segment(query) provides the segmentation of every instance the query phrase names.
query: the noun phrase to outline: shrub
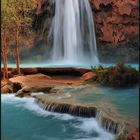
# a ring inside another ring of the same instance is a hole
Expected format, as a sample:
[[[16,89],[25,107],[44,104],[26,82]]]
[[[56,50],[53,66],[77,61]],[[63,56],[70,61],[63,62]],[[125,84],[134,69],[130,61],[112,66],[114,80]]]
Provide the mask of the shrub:
[[[129,66],[125,66],[124,64],[117,64],[116,66],[107,68],[103,68],[101,65],[99,68],[93,70],[93,71],[96,75],[96,79],[93,79],[97,82],[103,85],[120,86],[124,86],[131,85],[135,84],[139,82],[139,74],[137,70]]]

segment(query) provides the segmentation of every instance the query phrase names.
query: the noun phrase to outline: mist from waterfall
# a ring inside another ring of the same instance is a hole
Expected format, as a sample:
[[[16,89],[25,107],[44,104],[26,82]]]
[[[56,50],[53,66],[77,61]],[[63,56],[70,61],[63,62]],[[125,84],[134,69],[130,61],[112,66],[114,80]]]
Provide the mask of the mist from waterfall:
[[[59,61],[62,64],[66,63],[67,65],[70,64],[90,64],[95,65],[99,63],[96,46],[96,41],[94,25],[93,19],[93,15],[91,9],[90,4],[88,0],[54,0],[55,4],[55,15],[52,22],[52,27],[51,33],[53,36],[53,41],[52,58],[51,58],[53,62]]]

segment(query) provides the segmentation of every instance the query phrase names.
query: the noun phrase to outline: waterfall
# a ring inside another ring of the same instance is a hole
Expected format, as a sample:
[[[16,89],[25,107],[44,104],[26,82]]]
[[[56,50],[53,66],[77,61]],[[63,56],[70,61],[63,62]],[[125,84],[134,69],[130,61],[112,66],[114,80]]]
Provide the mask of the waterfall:
[[[52,22],[51,33],[52,37],[53,35],[53,41],[52,56],[51,60],[54,62],[59,61],[63,63],[66,62],[66,64],[84,64],[95,65],[99,63],[98,58],[96,46],[96,42],[95,31],[94,27],[93,16],[89,1],[87,0],[54,0],[55,8],[55,14]]]
[[[35,102],[43,109],[51,112],[66,113],[76,116],[82,117],[89,118],[93,117],[96,118],[100,125],[109,132],[116,134],[120,134],[118,133],[123,132],[124,128],[124,124],[121,123],[111,119],[104,116],[104,112],[103,114],[97,107],[90,107],[78,105],[74,105],[66,103],[60,103],[56,102],[58,103],[52,102],[44,102],[44,101],[40,99],[35,97]]]

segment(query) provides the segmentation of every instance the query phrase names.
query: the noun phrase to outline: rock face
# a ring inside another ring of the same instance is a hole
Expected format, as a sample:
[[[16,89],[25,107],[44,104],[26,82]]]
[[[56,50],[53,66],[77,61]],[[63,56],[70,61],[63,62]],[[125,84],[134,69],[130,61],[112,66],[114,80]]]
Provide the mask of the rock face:
[[[139,133],[137,128],[133,128],[128,137],[127,140],[139,140]]]
[[[129,37],[131,38],[139,35],[139,19],[138,4],[138,0],[116,0],[118,1],[110,0],[90,0],[93,11],[97,34],[97,38],[102,41],[108,42],[116,44],[120,42],[125,41],[127,42],[130,41]],[[51,3],[50,0],[36,0],[37,6],[36,10],[36,14],[39,15],[47,10],[47,7],[48,3]],[[51,9],[52,11],[54,10],[52,9]],[[48,13],[49,15],[49,10]]]
[[[91,2],[92,7],[93,11],[95,25],[96,31],[97,44],[100,61],[105,62],[134,62],[138,62],[139,58],[139,40],[138,42],[139,34],[139,19],[138,4],[138,0],[90,0]],[[112,52],[116,52],[112,54]]]
[[[131,40],[129,39],[139,35],[139,19],[138,14],[139,16],[138,9],[138,0],[116,0],[118,1],[110,0],[91,0],[92,5],[95,12],[94,17],[98,34],[97,36],[99,40],[116,44],[123,41],[127,42]]]
[[[138,0],[90,0],[91,5],[93,13],[95,25],[97,42],[98,52],[100,61],[105,62],[134,62],[138,62],[139,58],[139,43],[138,39],[139,35],[139,19],[138,4]],[[35,25],[36,29],[41,30],[41,23],[43,24],[45,18],[47,21],[46,25],[45,23],[46,29],[46,33],[48,36],[49,32],[49,28],[51,24],[52,18],[54,15],[54,6],[52,2],[52,0],[37,0],[37,7],[36,12],[37,18],[35,19],[36,23]],[[49,50],[51,48],[52,44],[48,45],[50,41],[46,43]],[[46,47],[44,47],[44,50],[46,50]],[[112,55],[112,52],[116,52],[114,53]]]

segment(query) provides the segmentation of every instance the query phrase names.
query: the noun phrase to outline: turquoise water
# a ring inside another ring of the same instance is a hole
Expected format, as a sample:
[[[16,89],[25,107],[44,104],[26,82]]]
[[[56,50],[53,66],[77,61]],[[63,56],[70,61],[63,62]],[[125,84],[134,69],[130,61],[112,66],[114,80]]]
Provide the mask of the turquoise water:
[[[102,129],[98,123],[95,118],[85,119],[87,118],[76,117],[66,114],[53,113],[46,111],[42,110],[39,106],[35,104],[34,99],[30,98],[18,98],[13,95],[2,95],[2,104],[1,117],[2,126],[1,124],[2,132],[2,140],[26,140],[24,139],[33,140],[114,140],[114,136]],[[96,85],[91,87],[77,88],[69,90],[68,94],[81,94],[81,96],[76,96],[76,102],[82,102],[95,103],[99,102],[105,104],[103,103],[108,103],[117,109],[118,112],[123,115],[127,118],[132,118],[138,121],[139,117],[139,87],[135,86],[130,88],[118,88],[104,87]]]
[[[88,119],[76,117],[66,114],[52,113],[44,111],[35,104],[33,99],[29,99],[25,98],[21,99],[13,96],[14,95],[2,95],[2,101],[1,120],[2,124],[1,126],[2,132],[1,139],[4,140],[114,140],[114,136],[102,129],[98,123],[95,118]],[[86,102],[93,103],[98,101],[103,103],[106,102],[110,104],[115,107],[118,111],[120,113],[126,117],[130,118],[139,119],[139,87],[137,86],[129,88],[113,88],[109,87],[93,86],[95,87],[84,89],[76,90],[72,90],[71,93],[80,93],[83,95],[76,98],[77,102]],[[45,64],[22,64],[21,67],[70,67],[69,65],[54,65],[50,64],[43,63]],[[76,67],[83,68],[92,68],[88,64],[87,66],[83,65],[74,65]],[[139,64],[131,64],[132,67],[139,69]],[[115,64],[100,64],[105,67],[109,67]],[[7,65],[10,67],[15,67],[15,65]]]
[[[133,87],[121,88],[116,88],[100,86],[97,85],[96,87],[95,85],[89,89],[88,88],[80,92],[83,92],[83,95],[76,98],[77,102],[86,102],[93,103],[97,102],[106,103],[104,102],[108,103],[116,108],[118,112],[128,118],[132,118],[138,120],[139,118],[139,87],[138,85]]]
[[[108,63],[101,63],[97,65],[92,66],[94,65],[77,64],[73,65],[74,64],[70,65],[65,64],[59,63],[61,64],[57,63],[53,64],[54,63],[25,63],[27,64],[22,64],[19,66],[24,67],[53,67],[51,68],[60,67],[69,67],[84,68],[91,68],[91,66],[96,67],[100,66],[101,65],[105,67],[115,66],[115,64],[110,63],[106,64]],[[134,68],[139,69],[139,64],[124,64],[126,65],[130,65]],[[12,67],[14,68],[17,66],[14,64],[8,64],[8,67]]]
[[[2,95],[2,101],[1,120],[2,124],[1,125],[2,132],[1,139],[4,140],[114,140],[114,136],[111,134],[102,129],[95,119],[94,118],[86,119],[87,118],[74,117],[70,115],[65,114],[53,113],[45,111],[40,108],[35,104],[34,99],[24,98],[21,99],[13,96],[14,95]]]

